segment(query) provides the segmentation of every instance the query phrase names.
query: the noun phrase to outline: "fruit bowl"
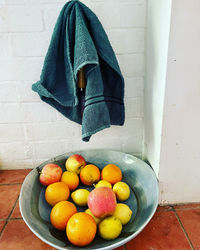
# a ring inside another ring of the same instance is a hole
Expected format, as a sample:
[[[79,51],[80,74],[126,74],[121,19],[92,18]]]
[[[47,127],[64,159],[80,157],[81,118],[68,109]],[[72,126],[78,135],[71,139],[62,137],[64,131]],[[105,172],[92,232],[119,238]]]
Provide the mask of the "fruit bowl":
[[[130,207],[133,212],[132,217],[128,224],[124,225],[122,232],[119,237],[114,240],[110,241],[103,240],[97,235],[92,243],[81,249],[101,249],[103,250],[116,248],[126,243],[135,237],[140,233],[150,220],[155,212],[158,204],[158,182],[154,172],[150,166],[141,160],[131,155],[122,152],[105,150],[84,150],[82,151],[70,152],[51,159],[43,163],[39,167],[35,168],[26,176],[21,189],[19,200],[20,211],[25,222],[32,232],[43,241],[55,248],[60,249],[80,249],[80,247],[73,246],[67,239],[65,232],[54,229],[51,224],[49,218],[51,207],[45,202],[44,195],[45,189],[39,181],[38,169],[40,170],[48,163],[55,163],[62,167],[63,171],[65,171],[65,162],[68,157],[73,154],[79,154],[83,156],[88,163],[93,163],[101,169],[106,165],[112,163],[118,166],[122,170],[123,176],[122,180],[130,186],[131,192],[129,199],[124,202]],[[78,208],[79,211],[87,209],[85,208]]]

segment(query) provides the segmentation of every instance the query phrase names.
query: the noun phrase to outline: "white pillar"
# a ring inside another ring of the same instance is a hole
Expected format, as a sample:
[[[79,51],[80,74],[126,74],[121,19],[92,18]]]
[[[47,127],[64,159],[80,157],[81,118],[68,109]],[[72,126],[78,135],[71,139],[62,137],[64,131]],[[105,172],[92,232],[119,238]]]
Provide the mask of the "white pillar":
[[[163,203],[200,202],[200,0],[177,0],[173,2],[172,8],[171,25],[169,45],[168,61],[165,94],[161,148],[160,165],[159,175],[161,195],[159,200]]]
[[[163,112],[164,94],[165,90],[166,74],[168,51],[169,31],[170,27],[171,7],[171,1],[161,0],[149,0],[147,8],[147,31],[146,54],[146,77],[145,81],[144,106],[144,154],[154,169],[157,175],[159,171],[160,157],[160,150],[162,127]]]
[[[148,18],[147,29],[147,61],[146,74],[145,97],[145,154],[158,176],[160,184],[160,203],[173,203],[200,202],[200,13],[200,0],[176,0],[172,2],[164,0],[148,0]]]

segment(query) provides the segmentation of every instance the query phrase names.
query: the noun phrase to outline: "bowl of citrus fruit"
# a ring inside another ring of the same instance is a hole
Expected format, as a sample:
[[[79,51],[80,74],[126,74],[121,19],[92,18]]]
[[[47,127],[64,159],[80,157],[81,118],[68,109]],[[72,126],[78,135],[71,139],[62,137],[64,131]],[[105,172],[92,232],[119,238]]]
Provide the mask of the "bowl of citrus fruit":
[[[143,161],[129,154],[121,152],[106,150],[85,150],[81,151],[71,152],[53,158],[43,163],[39,166],[35,168],[26,176],[21,189],[19,201],[20,211],[25,222],[32,232],[40,239],[53,247],[60,249],[114,249],[124,244],[137,236],[149,222],[156,210],[158,203],[158,182],[155,174],[151,167]]]

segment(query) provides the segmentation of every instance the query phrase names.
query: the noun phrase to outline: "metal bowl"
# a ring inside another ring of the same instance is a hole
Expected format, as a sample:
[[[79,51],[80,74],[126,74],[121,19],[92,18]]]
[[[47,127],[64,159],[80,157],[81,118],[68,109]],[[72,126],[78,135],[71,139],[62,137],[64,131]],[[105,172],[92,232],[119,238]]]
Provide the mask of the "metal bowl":
[[[55,163],[62,167],[65,171],[65,162],[68,157],[73,154],[80,154],[85,158],[88,163],[92,163],[96,165],[101,169],[106,165],[110,163],[116,164],[122,170],[123,176],[123,180],[129,185],[131,192],[129,199],[125,203],[130,207],[133,212],[132,217],[128,224],[124,225],[122,232],[117,239],[110,241],[103,240],[97,235],[92,243],[82,249],[101,249],[103,250],[116,248],[126,243],[135,237],[140,233],[150,220],[155,212],[158,204],[158,184],[156,176],[154,172],[150,166],[141,160],[129,154],[115,151],[103,150],[84,150],[82,151],[70,152],[60,156],[51,159],[45,162],[38,167],[40,170],[48,163]],[[50,223],[49,217],[51,208],[45,201],[44,196],[45,188],[40,183],[37,168],[34,168],[26,177],[22,186],[19,199],[20,211],[25,222],[32,232],[43,241],[52,246],[58,249],[80,249],[80,247],[73,246],[67,239],[65,232],[54,229]],[[79,212],[82,209],[78,208]]]

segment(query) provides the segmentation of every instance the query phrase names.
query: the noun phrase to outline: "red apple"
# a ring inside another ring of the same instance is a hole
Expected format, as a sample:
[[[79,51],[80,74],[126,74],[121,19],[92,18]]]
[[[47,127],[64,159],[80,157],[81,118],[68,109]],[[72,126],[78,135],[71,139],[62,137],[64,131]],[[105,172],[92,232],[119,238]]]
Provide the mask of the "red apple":
[[[66,166],[67,171],[71,172],[75,172],[75,173],[79,174],[82,168],[86,165],[86,161],[85,160],[82,156],[78,154],[73,154],[75,155],[72,155],[67,159],[65,164]]]
[[[59,182],[61,178],[62,174],[63,171],[62,171],[61,167],[55,164],[50,163],[50,164],[45,165],[42,170],[40,174],[40,175],[39,179],[42,185],[46,186],[55,182]]]
[[[100,188],[95,188],[95,189],[91,191],[88,197],[88,206],[93,215],[94,215],[99,218],[102,218],[106,216],[111,215],[114,213],[116,207],[117,201],[116,203],[116,198],[115,194],[111,188],[107,187],[98,187]]]

